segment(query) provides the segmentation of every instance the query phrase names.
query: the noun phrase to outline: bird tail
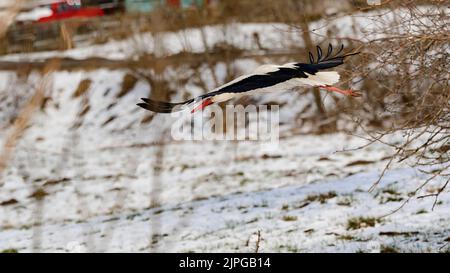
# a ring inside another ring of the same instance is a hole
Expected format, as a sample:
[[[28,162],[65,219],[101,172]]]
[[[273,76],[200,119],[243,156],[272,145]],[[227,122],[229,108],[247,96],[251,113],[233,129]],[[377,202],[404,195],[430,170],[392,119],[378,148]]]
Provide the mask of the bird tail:
[[[144,102],[142,103],[138,103],[137,105],[147,110],[159,113],[169,113],[181,111],[185,109],[188,105],[194,101],[194,99],[192,99],[182,102],[178,103],[174,103],[157,101],[145,98],[140,99]]]
[[[344,48],[344,45],[341,45],[340,49],[335,54],[331,54],[333,53],[333,48],[331,44],[329,44],[327,52],[327,53],[324,57],[322,50],[320,46],[316,46],[317,50],[317,60],[315,60],[314,56],[310,51],[309,53],[310,65],[317,69],[317,70],[321,70],[335,67],[340,65],[344,63],[344,59],[347,57],[358,54],[361,52],[357,52],[345,54],[341,54]]]

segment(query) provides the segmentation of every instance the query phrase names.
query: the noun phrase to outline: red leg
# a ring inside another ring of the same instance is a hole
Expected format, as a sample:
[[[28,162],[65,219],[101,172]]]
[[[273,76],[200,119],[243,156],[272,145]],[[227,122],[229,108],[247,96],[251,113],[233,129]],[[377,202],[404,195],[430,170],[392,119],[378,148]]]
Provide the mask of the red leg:
[[[360,97],[361,95],[361,93],[350,89],[346,90],[343,90],[336,87],[323,85],[318,87],[328,90],[326,91],[336,92],[347,96]]]
[[[202,110],[207,106],[213,103],[214,102],[210,99],[206,99],[202,101],[202,103],[192,110],[191,113],[193,113],[199,110]]]

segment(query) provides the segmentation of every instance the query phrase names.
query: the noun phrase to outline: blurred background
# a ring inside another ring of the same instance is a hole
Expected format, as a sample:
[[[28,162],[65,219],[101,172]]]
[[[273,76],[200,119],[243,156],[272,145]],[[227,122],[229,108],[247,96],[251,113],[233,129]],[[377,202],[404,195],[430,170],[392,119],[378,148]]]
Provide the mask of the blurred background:
[[[0,5],[0,252],[225,252],[448,252],[450,236],[450,198],[448,191],[450,158],[449,21],[450,8],[447,1],[277,0],[126,0],[4,1]],[[340,88],[360,90],[362,98],[350,98],[304,87],[286,92],[241,98],[227,103],[246,105],[278,105],[280,109],[280,143],[274,146],[256,141],[174,141],[171,136],[172,121],[169,116],[145,111],[135,105],[141,97],[176,102],[203,94],[263,64],[295,62],[308,62],[308,51],[315,53],[316,44],[326,48],[330,42],[336,48],[343,44],[346,52],[361,51],[337,69],[341,75]]]

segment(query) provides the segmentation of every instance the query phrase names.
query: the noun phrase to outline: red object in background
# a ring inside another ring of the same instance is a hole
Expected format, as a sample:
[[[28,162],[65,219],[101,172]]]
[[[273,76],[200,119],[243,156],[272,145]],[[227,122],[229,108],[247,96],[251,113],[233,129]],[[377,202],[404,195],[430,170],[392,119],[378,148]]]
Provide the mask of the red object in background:
[[[181,1],[179,0],[166,0],[166,3],[171,6],[178,7],[182,6],[181,5]]]
[[[103,16],[104,12],[101,8],[95,7],[84,7],[69,5],[65,2],[60,2],[56,3],[51,3],[51,9],[53,14],[49,16],[40,18],[37,22],[47,22],[72,18],[87,17],[92,17]]]

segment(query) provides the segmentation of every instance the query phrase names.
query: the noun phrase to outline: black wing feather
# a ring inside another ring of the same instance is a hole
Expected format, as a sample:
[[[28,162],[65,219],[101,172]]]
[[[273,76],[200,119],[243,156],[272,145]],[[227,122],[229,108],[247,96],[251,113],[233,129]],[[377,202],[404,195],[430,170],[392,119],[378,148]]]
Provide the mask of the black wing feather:
[[[175,112],[183,110],[183,106],[184,106],[194,101],[194,99],[192,99],[182,102],[178,103],[174,103],[158,101],[146,98],[141,98],[141,100],[145,102],[143,103],[138,103],[137,105],[147,110],[148,110],[159,113],[168,113]]]
[[[333,48],[331,44],[329,44],[326,56],[322,58],[323,54],[322,49],[317,45],[317,57],[318,57],[316,61],[314,61],[314,57],[311,57],[312,53],[310,51],[309,54],[310,64],[306,64],[302,63],[296,64],[300,68],[308,68],[313,71],[316,70],[316,71],[330,68],[338,66],[344,63],[344,59],[349,56],[355,55],[359,53],[359,52],[345,54],[341,54],[345,46],[342,44],[339,49],[334,55],[332,54]]]
[[[317,50],[317,62],[320,62],[322,57],[322,48],[321,50],[320,46],[316,46]]]
[[[326,55],[325,59],[331,56],[332,50],[333,50],[331,42],[328,47],[327,55]]]
[[[310,63],[314,63],[314,57],[312,53],[310,51],[309,54]]]

